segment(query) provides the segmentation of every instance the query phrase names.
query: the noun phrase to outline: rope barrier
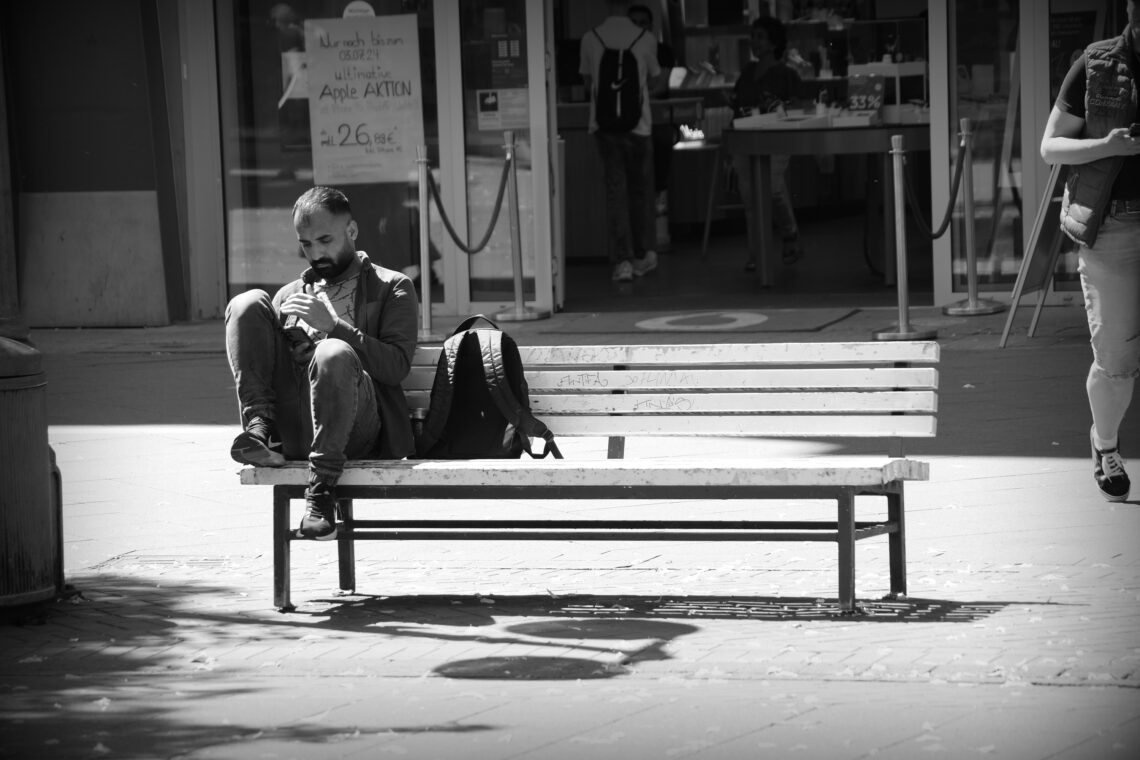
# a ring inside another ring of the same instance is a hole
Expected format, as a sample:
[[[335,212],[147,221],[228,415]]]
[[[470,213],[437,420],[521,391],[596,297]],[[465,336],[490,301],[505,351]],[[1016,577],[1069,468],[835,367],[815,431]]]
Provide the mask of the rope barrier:
[[[427,176],[427,182],[432,198],[434,199],[444,226],[455,244],[460,250],[469,255],[473,255],[482,251],[487,245],[495,228],[505,194],[510,166],[513,160],[513,156],[509,154],[504,164],[493,212],[485,234],[477,246],[470,246],[458,236],[453,227],[443,205],[440,192],[430,171]]]
[[[504,132],[504,147],[507,157],[507,183],[512,276],[514,291],[514,307],[494,314],[496,320],[512,322],[519,321],[527,321],[551,317],[550,310],[529,307],[525,304],[524,295],[523,270],[517,176],[515,133],[512,129]]]
[[[919,204],[907,166],[904,161],[903,183],[907,205],[914,217],[920,233],[931,240],[935,240],[945,234],[953,217],[953,212],[958,194],[964,166],[964,154],[965,136],[963,136],[957,157],[952,184],[951,200],[937,233],[933,232],[924,217]],[[868,268],[876,275],[882,275],[872,259],[870,252],[869,239],[869,228],[864,228],[864,235],[863,256]]]
[[[925,219],[907,170],[903,174],[903,183],[905,187],[907,203],[913,215],[920,232],[932,240],[940,238],[947,230],[953,217],[953,213],[958,195],[963,172],[966,142],[966,137],[963,133],[956,159],[949,202],[943,221],[935,233]]]
[[[963,193],[964,235],[968,296],[967,300],[942,307],[944,313],[957,316],[969,316],[995,313],[1005,309],[1003,304],[978,297],[978,286],[975,229],[975,211],[973,189],[973,133],[970,119],[964,117],[960,122],[960,147],[956,159],[950,199],[944,218],[937,232],[931,230],[921,211],[914,187],[905,169],[899,172],[905,191],[906,201],[920,231],[931,240],[939,239],[947,230],[952,219],[959,191]],[[997,232],[997,220],[1000,210],[1000,200],[997,199],[987,255],[991,249]],[[961,180],[968,166],[970,177],[963,187]]]
[[[966,257],[966,268],[968,291],[968,299],[942,307],[944,313],[959,316],[991,314],[1004,310],[1005,306],[999,302],[978,298],[978,280],[976,246],[975,208],[973,186],[973,132],[970,119],[964,117],[960,122],[965,148],[963,152],[965,157],[964,161],[969,180],[962,188],[965,226],[964,233],[964,242]]]
[[[523,269],[520,234],[515,135],[513,130],[504,131],[505,159],[491,219],[481,241],[472,247],[456,233],[443,205],[440,191],[428,167],[425,146],[417,147],[419,210],[420,220],[421,324],[419,339],[421,343],[442,341],[443,337],[431,332],[430,242],[428,236],[430,213],[429,197],[434,199],[444,226],[456,246],[466,254],[473,255],[483,250],[489,242],[498,220],[505,194],[509,196],[511,261],[515,295],[513,309],[495,314],[496,319],[507,321],[521,321],[550,317],[550,311],[525,306],[523,289]]]
[[[875,340],[927,340],[937,337],[937,330],[931,329],[912,327],[909,318],[909,302],[907,264],[907,230],[903,187],[906,183],[904,178],[905,152],[903,135],[892,135],[890,139],[894,185],[893,190],[895,234],[895,246],[899,319],[895,326],[872,332]]]

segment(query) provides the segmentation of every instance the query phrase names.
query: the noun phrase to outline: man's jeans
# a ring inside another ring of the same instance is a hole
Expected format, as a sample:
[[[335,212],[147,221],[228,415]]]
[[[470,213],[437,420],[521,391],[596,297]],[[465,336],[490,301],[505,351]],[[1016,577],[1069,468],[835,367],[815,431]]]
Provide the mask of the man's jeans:
[[[1140,214],[1106,217],[1092,249],[1081,246],[1079,253],[1079,270],[1090,332],[1094,359],[1087,380],[1086,386],[1097,436],[1106,441],[1115,440],[1133,394],[1136,377],[1140,374]]]
[[[235,382],[243,427],[254,415],[275,419],[287,459],[309,459],[311,472],[334,483],[342,471],[347,458],[367,457],[376,442],[380,427],[374,386],[354,350],[342,340],[330,338],[318,342],[307,365],[296,362],[267,292],[252,290],[236,296],[227,306],[225,318],[227,354]]]
[[[653,158],[651,137],[628,133],[606,133],[599,131],[594,133],[602,163],[606,209],[607,252],[610,263],[617,264],[634,256],[641,259],[647,251],[655,248],[655,212],[653,186]]]

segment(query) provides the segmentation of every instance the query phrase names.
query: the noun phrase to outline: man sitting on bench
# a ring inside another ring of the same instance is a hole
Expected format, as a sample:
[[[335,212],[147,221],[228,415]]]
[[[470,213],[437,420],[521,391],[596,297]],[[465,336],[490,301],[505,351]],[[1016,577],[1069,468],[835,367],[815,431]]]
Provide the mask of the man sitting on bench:
[[[417,337],[417,295],[409,277],[373,263],[364,252],[354,250],[357,230],[346,195],[333,188],[314,187],[299,197],[292,212],[300,250],[311,266],[270,298],[264,290],[254,289],[234,297],[227,306],[225,320],[227,355],[234,378],[244,431],[235,438],[230,455],[239,463],[261,466],[282,466],[287,459],[309,459],[306,512],[298,530],[301,537],[324,540],[335,537],[336,486],[347,458],[404,458],[415,451],[407,404],[400,386],[409,371]]]

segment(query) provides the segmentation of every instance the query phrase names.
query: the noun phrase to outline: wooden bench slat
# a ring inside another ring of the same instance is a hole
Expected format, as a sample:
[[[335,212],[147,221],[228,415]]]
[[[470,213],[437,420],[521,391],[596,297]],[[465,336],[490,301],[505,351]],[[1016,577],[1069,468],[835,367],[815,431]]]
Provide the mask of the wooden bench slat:
[[[664,436],[749,437],[799,437],[902,438],[931,437],[936,434],[936,418],[932,416],[874,415],[774,415],[758,416],[736,415],[652,416],[626,416],[578,415],[552,418],[545,420],[556,437]]]
[[[765,460],[730,459],[703,461],[681,460],[494,460],[352,461],[347,464],[339,483],[346,486],[441,486],[471,489],[491,483],[499,487],[645,486],[686,487],[697,483],[710,488],[721,486],[878,486],[897,480],[925,480],[929,478],[928,463],[905,459],[828,458],[824,463],[809,459]],[[241,483],[252,485],[303,485],[307,483],[307,465],[301,461],[281,468],[246,467],[241,470]],[[709,492],[709,498],[716,499],[715,492]],[[473,490],[470,497],[479,498]]]
[[[938,384],[938,371],[932,368],[867,368],[668,370],[615,370],[593,369],[549,370],[528,368],[526,377],[530,392],[563,391],[607,393],[635,390],[662,391],[712,389],[833,389],[936,389]],[[413,368],[403,385],[405,390],[430,389],[434,378],[434,369]]]
[[[881,342],[703,344],[564,346],[518,346],[524,366],[545,364],[584,365],[594,364],[647,365],[672,365],[683,364],[706,365],[781,364],[815,363],[832,364],[856,363],[862,364],[908,362],[919,363],[937,363],[941,349],[936,341],[887,341]],[[442,348],[438,346],[424,346],[417,350],[415,364],[435,364]]]
[[[876,412],[883,413],[933,413],[937,411],[937,395],[932,391],[872,391],[817,393],[791,392],[753,393],[742,392],[685,394],[681,393],[658,394],[646,393],[608,394],[535,394],[531,396],[531,409],[537,415],[594,414],[645,414],[752,413],[799,412],[840,413]],[[428,409],[430,398],[429,390],[406,392],[409,408]]]

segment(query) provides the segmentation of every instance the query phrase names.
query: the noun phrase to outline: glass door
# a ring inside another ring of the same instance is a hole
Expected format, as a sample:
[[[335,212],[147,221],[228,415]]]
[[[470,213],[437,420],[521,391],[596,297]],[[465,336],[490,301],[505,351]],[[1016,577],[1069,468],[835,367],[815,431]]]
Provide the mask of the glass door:
[[[958,161],[961,122],[968,119],[972,137],[973,177],[963,173],[962,182],[972,182],[975,215],[973,221],[978,286],[981,291],[1010,291],[1021,263],[1023,202],[1022,163],[1023,146],[1018,125],[1021,86],[1019,28],[1021,19],[1018,3],[986,0],[953,0],[950,5],[948,80],[951,160]],[[965,246],[966,223],[961,189],[955,201],[954,217],[949,233],[951,266],[950,291],[959,297],[968,291],[968,258]],[[940,219],[945,207],[936,209]]]
[[[932,33],[936,28],[935,13],[947,16],[946,33],[932,48],[932,62],[940,61],[939,46],[945,45],[946,71],[933,81],[946,96],[935,93],[932,99],[932,123],[943,123],[934,110],[946,101],[945,124],[933,147],[947,157],[939,164],[952,168],[958,153],[960,119],[969,118],[973,135],[973,178],[963,176],[963,182],[972,180],[975,205],[974,236],[979,291],[1012,293],[1051,170],[1039,156],[1039,144],[1054,100],[1071,62],[1093,41],[1117,34],[1123,23],[1123,0],[1021,0],[996,3],[985,0],[938,0],[932,4]],[[935,242],[936,302],[942,304],[960,300],[969,288],[964,213],[959,192],[949,237]],[[1080,296],[1075,245],[1064,238],[1052,288],[1058,302]],[[934,209],[940,214],[949,200],[949,168],[936,175]]]
[[[458,3],[436,0],[435,9],[441,92],[446,92],[439,105],[441,130],[440,179],[444,211],[462,240],[457,243],[446,230],[440,241],[442,278],[451,286],[441,312],[461,315],[502,310],[515,302],[509,199],[504,187],[507,139],[513,139],[518,191],[519,237],[525,303],[544,310],[553,309],[553,193],[547,65],[545,47],[548,0],[464,0]],[[472,249],[489,234],[489,240],[478,253],[463,252],[461,245]]]
[[[336,185],[348,195],[360,229],[357,245],[385,267],[400,270],[431,283],[432,312],[447,316],[496,311],[514,302],[510,228],[506,192],[487,246],[478,254],[465,254],[441,222],[445,212],[463,246],[473,247],[490,227],[503,174],[506,132],[514,136],[520,219],[519,238],[527,304],[552,310],[553,192],[546,45],[548,0],[271,0],[216,0],[226,231],[227,292],[230,296],[255,286],[273,292],[304,269],[290,218],[294,199],[314,184]],[[429,274],[421,274],[416,148],[423,145],[443,203],[431,208]]]
[[[416,150],[425,145],[430,163],[438,165],[440,134],[437,104],[434,4],[427,0],[216,0],[226,235],[227,290],[230,296],[255,286],[273,292],[305,269],[290,216],[295,199],[314,184],[335,185],[347,194],[359,227],[358,247],[383,266],[417,275],[419,257]]]

